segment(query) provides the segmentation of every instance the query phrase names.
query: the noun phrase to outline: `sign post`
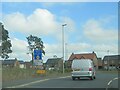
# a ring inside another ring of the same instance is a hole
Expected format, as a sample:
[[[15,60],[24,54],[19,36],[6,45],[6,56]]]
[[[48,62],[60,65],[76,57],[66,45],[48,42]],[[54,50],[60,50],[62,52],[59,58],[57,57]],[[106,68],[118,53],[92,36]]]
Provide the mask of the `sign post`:
[[[34,65],[36,65],[34,66],[43,65],[42,54],[42,50],[34,50]]]
[[[45,70],[42,69],[44,69],[43,66],[42,54],[42,50],[34,50],[34,64],[37,68],[37,69],[36,73],[39,74],[45,74]]]

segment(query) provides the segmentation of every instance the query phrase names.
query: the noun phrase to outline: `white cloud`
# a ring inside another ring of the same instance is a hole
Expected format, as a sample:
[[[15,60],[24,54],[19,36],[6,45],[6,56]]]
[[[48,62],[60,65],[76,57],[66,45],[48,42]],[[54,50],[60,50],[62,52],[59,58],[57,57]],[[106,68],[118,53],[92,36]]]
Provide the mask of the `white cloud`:
[[[65,50],[64,54],[65,52],[65,57],[66,57],[70,56],[72,52],[74,53],[87,52],[87,49],[91,47],[89,44],[85,43],[73,43],[65,45]],[[63,50],[62,43],[61,45],[59,44],[45,44],[45,48],[46,54],[44,60],[45,58],[45,60],[54,56],[55,55],[58,57],[62,57],[63,53],[62,55],[63,51],[61,50]]]
[[[62,24],[67,23],[67,25],[64,29],[66,36],[65,34],[65,38],[66,42],[69,37],[69,34],[75,30],[75,24],[73,20],[71,18],[67,17],[60,17],[56,16],[49,11],[45,9],[36,9],[31,15],[27,16],[26,16],[23,14],[19,12],[11,13],[13,14],[4,15],[4,19],[3,19],[6,29],[8,29],[10,31],[16,31],[21,32],[27,34],[40,35],[38,36],[43,35],[43,36],[47,35],[45,36],[51,35],[56,36],[54,37],[58,39],[58,41],[61,41],[62,31]],[[56,20],[59,19],[59,21]]]
[[[15,38],[13,38],[12,40],[11,38],[12,50],[13,51],[10,55],[10,58],[18,58],[19,61],[19,59],[22,60],[28,61],[26,60],[30,61],[31,59],[31,58],[28,54],[27,56],[28,48],[27,47],[28,45],[26,41]]]
[[[104,23],[96,20],[95,19],[91,19],[87,21],[83,27],[84,33],[87,38],[88,36],[88,39],[90,39],[96,42],[101,42],[99,43],[104,42],[108,41],[107,42],[117,41],[118,39],[118,35],[117,30],[116,30],[105,28],[102,26]]]
[[[90,44],[86,43],[70,43],[72,44],[68,44],[69,53],[70,52],[76,52],[77,53],[81,52],[85,52],[92,46]]]
[[[118,45],[116,44],[110,44],[112,45],[106,44],[98,44],[100,45],[96,45],[92,46],[93,50],[97,52],[98,56],[103,56],[108,55],[108,52],[107,52],[109,49],[109,55],[113,55],[116,54],[117,56],[118,52]]]
[[[101,44],[97,45],[96,44],[93,48],[98,51],[106,52],[108,50],[114,53],[117,53],[118,51],[118,46],[114,44],[109,45],[103,44],[99,45]]]
[[[43,55],[43,59],[45,63],[47,59],[50,58],[51,58],[55,55],[60,58],[62,57],[62,45],[58,44],[49,44],[47,43],[43,46],[45,46],[45,51],[46,53],[44,57]]]
[[[58,32],[56,33],[56,37],[59,41],[60,42],[62,43],[62,29],[65,29],[64,30],[64,36],[65,42],[68,42],[71,37],[70,36],[72,33],[76,31],[76,28],[75,23],[71,18],[67,17],[60,17],[59,20],[60,18],[60,22],[58,28],[57,27]],[[62,28],[63,23],[64,24],[68,24],[65,26],[63,27],[65,28]]]
[[[108,21],[110,21],[115,17],[109,17],[103,20],[104,19],[101,19],[97,20],[93,19],[88,20],[84,25],[83,28],[85,37],[87,37],[87,39],[92,41],[91,48],[91,50],[95,51],[97,53],[98,57],[102,57],[102,58],[106,55],[108,55],[107,50],[109,50],[111,55],[114,54],[118,54],[118,31],[114,29],[112,29],[110,28],[112,26],[109,26],[109,28],[108,28],[104,27],[104,25],[105,27],[107,23],[111,23]]]
[[[3,20],[5,24],[6,28],[10,28],[8,29],[12,31],[17,31],[29,34],[31,33],[37,35],[44,35],[53,34],[55,31],[56,33],[57,23],[55,19],[55,15],[54,15],[47,10],[45,9],[36,9],[31,15],[27,16],[24,15],[24,14],[17,12],[11,14],[5,15],[4,14],[4,18]]]

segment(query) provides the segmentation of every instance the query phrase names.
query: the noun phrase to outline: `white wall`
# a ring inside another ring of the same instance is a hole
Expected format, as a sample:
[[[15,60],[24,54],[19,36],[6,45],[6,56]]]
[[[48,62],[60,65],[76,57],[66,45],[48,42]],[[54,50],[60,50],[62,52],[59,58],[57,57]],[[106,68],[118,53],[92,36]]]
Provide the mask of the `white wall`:
[[[20,64],[19,67],[21,68],[25,68],[25,65],[24,64]]]

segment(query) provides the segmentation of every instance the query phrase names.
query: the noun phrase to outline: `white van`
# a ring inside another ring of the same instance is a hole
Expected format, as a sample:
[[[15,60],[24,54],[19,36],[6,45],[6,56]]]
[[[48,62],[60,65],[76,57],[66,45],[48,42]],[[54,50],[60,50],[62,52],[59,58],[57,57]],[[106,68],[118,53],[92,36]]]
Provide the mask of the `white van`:
[[[72,71],[73,69],[72,74],[72,79],[75,80],[75,78],[81,79],[79,78],[83,77],[88,77],[92,80],[96,78],[95,75],[95,68],[92,60],[88,59],[74,59],[72,63]]]

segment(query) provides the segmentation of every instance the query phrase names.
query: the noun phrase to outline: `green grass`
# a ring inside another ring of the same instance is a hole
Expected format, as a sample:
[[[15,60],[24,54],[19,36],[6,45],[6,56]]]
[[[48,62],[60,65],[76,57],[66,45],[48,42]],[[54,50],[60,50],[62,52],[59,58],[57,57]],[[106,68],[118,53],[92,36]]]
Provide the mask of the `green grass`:
[[[36,69],[27,69],[13,68],[3,68],[2,71],[2,80],[3,82],[6,81],[18,80],[23,79],[34,78],[42,76],[43,78],[43,76],[46,77],[57,77],[55,76],[59,77],[57,76],[63,76],[70,75],[70,72],[66,71],[65,72],[63,75],[62,70],[60,71],[53,70],[51,71],[46,71],[46,73],[44,74],[38,74],[36,73]]]
[[[31,69],[27,69],[13,68],[3,68],[2,71],[2,80],[4,81],[8,81],[22,79],[26,79],[30,77],[34,74],[35,71]]]

